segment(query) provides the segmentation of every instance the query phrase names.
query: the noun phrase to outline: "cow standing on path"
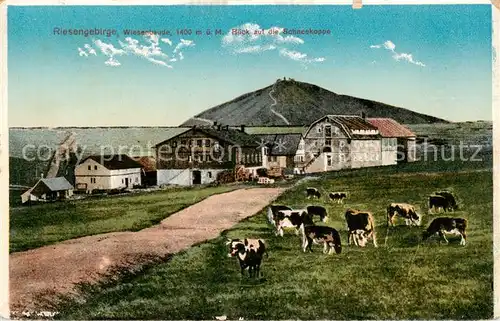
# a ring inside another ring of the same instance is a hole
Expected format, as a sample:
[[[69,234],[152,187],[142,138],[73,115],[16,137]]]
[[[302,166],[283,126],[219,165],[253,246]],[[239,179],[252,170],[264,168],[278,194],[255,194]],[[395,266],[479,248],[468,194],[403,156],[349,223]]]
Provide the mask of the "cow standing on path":
[[[347,242],[350,246],[352,240],[357,246],[364,247],[369,240],[372,239],[374,247],[378,247],[376,239],[375,228],[375,224],[374,219],[372,213],[368,212],[363,212],[356,210],[348,209],[345,214],[348,232],[348,237]]]
[[[262,260],[263,255],[265,252],[267,256],[264,240],[260,239],[228,239],[227,245],[229,245],[229,252],[228,257],[237,257],[240,265],[241,271],[241,275],[243,276],[246,269],[249,271],[249,275],[251,278],[255,276],[259,277],[260,271],[260,267]]]
[[[439,217],[433,220],[430,224],[426,231],[423,232],[422,239],[424,241],[433,235],[437,234],[444,239],[447,244],[449,243],[445,235],[446,234],[460,235],[461,237],[460,245],[465,245],[467,236],[466,233],[467,224],[467,220],[463,218]]]

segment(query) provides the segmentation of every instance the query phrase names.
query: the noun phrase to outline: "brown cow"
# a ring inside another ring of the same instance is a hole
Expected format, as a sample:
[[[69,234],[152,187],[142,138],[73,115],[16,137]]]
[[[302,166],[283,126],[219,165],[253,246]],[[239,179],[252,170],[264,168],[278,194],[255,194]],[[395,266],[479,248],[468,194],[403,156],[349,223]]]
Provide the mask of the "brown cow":
[[[364,247],[369,240],[372,239],[374,247],[378,247],[376,239],[375,226],[374,219],[372,213],[368,212],[358,211],[359,210],[348,209],[345,214],[347,224],[348,234],[348,238],[347,242],[349,246],[352,240],[354,244],[359,246]]]

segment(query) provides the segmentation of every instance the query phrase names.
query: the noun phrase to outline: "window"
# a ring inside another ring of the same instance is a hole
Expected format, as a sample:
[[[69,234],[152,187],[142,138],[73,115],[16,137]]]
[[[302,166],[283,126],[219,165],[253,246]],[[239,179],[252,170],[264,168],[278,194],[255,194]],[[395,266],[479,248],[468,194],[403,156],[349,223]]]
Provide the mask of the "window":
[[[91,165],[88,165],[88,170],[91,170]]]
[[[325,126],[325,136],[330,137],[332,134],[332,128],[329,124],[329,126]]]
[[[212,178],[212,173],[209,171],[207,174],[208,178]]]
[[[197,147],[202,147],[203,145],[203,140],[199,139],[197,141]]]
[[[190,154],[188,157],[188,162],[192,162],[192,157]]]
[[[332,166],[332,157],[329,155],[327,155],[327,166]]]
[[[122,184],[124,184],[124,179],[122,179]]]
[[[94,165],[94,170],[97,170],[97,165]]]
[[[220,146],[218,142],[215,142],[214,145],[214,149],[215,151],[219,151],[220,150]]]
[[[205,142],[205,147],[210,147],[211,143],[210,144],[210,139],[206,139]]]
[[[189,141],[189,147],[192,147],[193,145],[193,141],[191,138]]]
[[[181,145],[186,146],[187,141],[185,140],[181,140]]]
[[[171,146],[174,148],[178,147],[177,146],[177,141],[172,141]]]
[[[318,126],[317,129],[317,133],[321,133],[322,131],[322,130],[321,126]]]
[[[92,177],[90,179],[91,184],[92,183],[96,183],[96,179]]]
[[[332,144],[332,143],[331,139],[326,139],[325,142],[326,147],[327,146],[331,146]]]

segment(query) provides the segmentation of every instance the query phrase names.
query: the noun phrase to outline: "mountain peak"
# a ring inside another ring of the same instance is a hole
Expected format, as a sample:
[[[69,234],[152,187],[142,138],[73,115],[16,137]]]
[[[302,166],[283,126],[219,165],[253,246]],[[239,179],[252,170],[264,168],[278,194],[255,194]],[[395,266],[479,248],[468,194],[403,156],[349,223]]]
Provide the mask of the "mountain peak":
[[[211,108],[184,122],[181,126],[202,125],[216,121],[221,124],[233,126],[245,125],[250,126],[280,126],[284,125],[299,126],[306,126],[325,115],[332,114],[359,115],[363,112],[369,117],[390,117],[403,124],[428,123],[442,123],[447,121],[442,119],[374,101],[351,96],[338,94],[313,84],[298,81],[291,78],[284,77],[276,80],[272,85],[241,95],[230,101]]]

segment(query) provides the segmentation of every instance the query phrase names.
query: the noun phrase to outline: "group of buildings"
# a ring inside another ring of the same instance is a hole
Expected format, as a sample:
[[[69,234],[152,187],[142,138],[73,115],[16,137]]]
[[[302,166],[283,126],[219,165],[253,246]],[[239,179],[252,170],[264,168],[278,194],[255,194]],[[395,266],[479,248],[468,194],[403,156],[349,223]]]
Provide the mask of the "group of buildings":
[[[74,188],[80,191],[111,190],[124,189],[145,185],[178,185],[187,186],[215,182],[219,173],[239,167],[246,170],[255,177],[259,168],[296,174],[302,174],[374,166],[395,165],[401,162],[411,162],[415,160],[416,146],[416,135],[407,128],[390,118],[367,118],[363,115],[325,115],[311,124],[307,129],[298,132],[254,134],[243,126],[237,128],[218,124],[186,128],[181,133],[160,142],[154,148],[154,156],[132,158],[126,155],[97,155],[89,156],[76,165],[74,172]],[[23,202],[36,193],[35,197],[56,198],[67,197],[72,186],[63,182],[60,177],[46,179],[42,179],[31,189],[24,194]]]

